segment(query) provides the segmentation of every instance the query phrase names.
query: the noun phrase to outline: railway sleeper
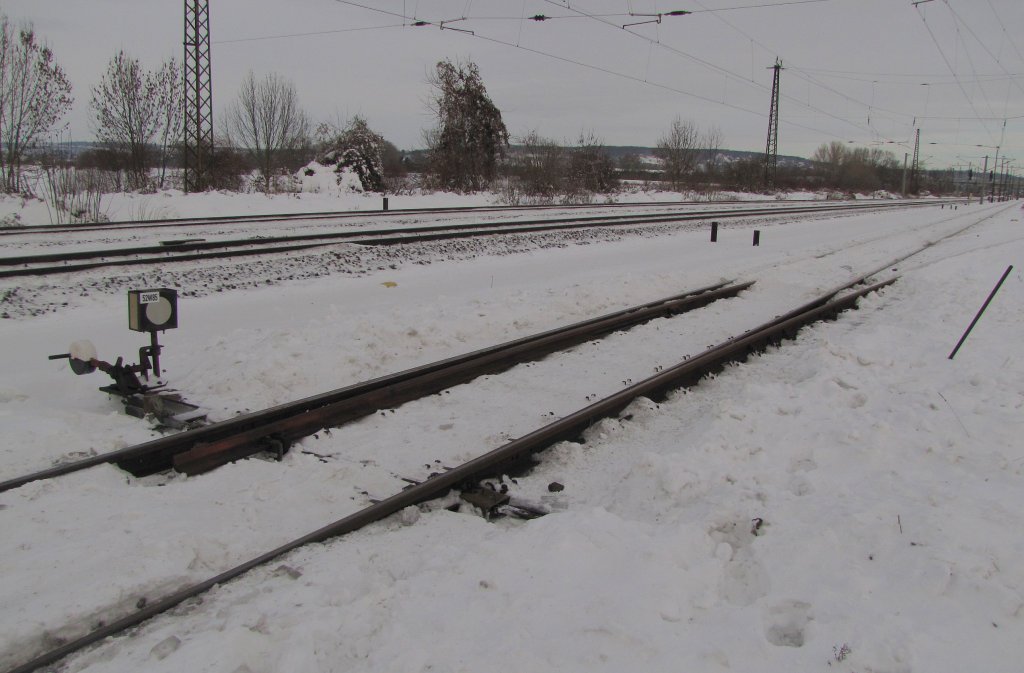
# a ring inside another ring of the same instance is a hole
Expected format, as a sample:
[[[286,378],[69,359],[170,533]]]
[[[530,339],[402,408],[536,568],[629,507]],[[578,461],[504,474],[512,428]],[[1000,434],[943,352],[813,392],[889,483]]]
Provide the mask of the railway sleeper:
[[[632,401],[641,396],[657,401],[665,399],[672,391],[693,387],[706,377],[717,374],[730,364],[745,361],[752,355],[797,337],[802,328],[815,322],[834,320],[844,311],[854,307],[858,298],[894,283],[895,277],[807,310],[798,310],[782,316],[762,327],[729,340],[631,387],[494,450],[471,462],[476,466],[469,472],[469,464],[455,471],[463,474],[460,481],[446,487],[441,483],[452,479],[450,474],[432,474],[422,483],[404,490],[410,493],[436,486],[435,497],[460,484],[463,489],[472,489],[472,484],[486,478],[508,474],[512,466],[518,466],[520,476],[541,463],[537,455],[558,442],[567,441],[583,444],[585,431],[601,419],[619,415]]]
[[[172,468],[190,475],[196,475],[263,451],[268,436],[275,437],[287,446],[320,430],[333,427],[440,392],[484,375],[499,373],[523,362],[537,360],[549,354],[605,334],[626,329],[655,318],[667,317],[705,306],[721,298],[734,296],[753,284],[749,282],[725,287],[717,286],[713,289],[681,299],[669,301],[661,305],[642,307],[612,318],[590,321],[565,331],[559,331],[514,343],[510,346],[369,391],[263,425],[214,441],[198,444],[169,456],[163,453],[152,466],[164,469]]]
[[[122,632],[228,581],[302,546],[345,535],[411,507],[433,500],[464,484],[480,479],[481,474],[492,473],[497,466],[540,453],[558,442],[578,435],[596,421],[619,414],[638,397],[648,397],[681,387],[683,381],[702,378],[715,368],[747,356],[751,347],[782,334],[794,334],[800,327],[823,320],[833,319],[838,314],[855,306],[858,298],[895,282],[896,277],[838,298],[835,292],[745,334],[728,340],[628,388],[445,472],[436,475],[362,509],[193,586],[182,589],[148,604],[135,613],[101,626],[90,633],[42,654],[7,673],[26,673],[56,662],[69,654],[112,635]],[[510,501],[498,508],[514,504]]]

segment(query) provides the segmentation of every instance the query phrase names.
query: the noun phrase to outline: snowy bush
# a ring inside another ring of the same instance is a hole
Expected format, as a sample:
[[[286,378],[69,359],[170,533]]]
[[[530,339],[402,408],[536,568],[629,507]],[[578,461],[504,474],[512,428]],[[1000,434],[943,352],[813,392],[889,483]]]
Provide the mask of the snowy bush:
[[[52,224],[59,224],[73,222],[94,222],[105,221],[109,219],[102,208],[102,172],[93,169],[81,170],[66,166],[48,166],[43,168],[43,189]]]
[[[380,192],[384,191],[383,168],[383,152],[386,142],[382,136],[370,129],[366,121],[356,115],[344,130],[339,131],[327,125],[322,125],[317,131],[321,141],[322,153],[315,163],[322,167],[333,167],[338,176],[338,186],[349,182],[344,173],[355,173],[361,186],[357,191],[367,191]]]
[[[331,194],[361,192],[365,191],[360,175],[353,170],[339,163],[331,164],[324,164],[314,160],[298,171],[293,177],[296,183],[295,190],[307,193],[318,193]]]

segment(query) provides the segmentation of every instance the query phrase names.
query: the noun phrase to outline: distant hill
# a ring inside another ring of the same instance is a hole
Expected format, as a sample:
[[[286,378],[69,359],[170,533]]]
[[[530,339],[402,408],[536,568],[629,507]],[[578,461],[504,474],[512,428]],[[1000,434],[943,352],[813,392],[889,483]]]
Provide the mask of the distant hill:
[[[646,163],[654,163],[656,159],[655,148],[640,146],[605,146],[605,149],[613,160],[619,160],[622,156],[635,155],[639,157]],[[763,152],[757,152],[720,149],[718,155],[718,164],[727,164],[750,159],[760,160],[763,156]],[[815,163],[802,157],[781,154],[778,158],[779,165],[783,167],[804,168],[811,168]],[[414,163],[420,163],[425,159],[426,150],[419,149],[403,151],[403,155]],[[510,151],[514,153],[523,147],[518,145],[510,145]]]
[[[621,157],[629,155],[636,155],[645,163],[656,163],[655,148],[640,146],[604,146],[606,150],[613,160],[618,161]],[[760,160],[764,154],[760,152],[744,151],[721,149],[718,154],[718,161],[719,165],[752,159]],[[104,144],[93,141],[75,141],[59,144],[60,149],[66,152],[73,158],[86,151],[103,148]],[[780,167],[799,168],[810,168],[814,166],[814,162],[805,158],[789,155],[780,155],[778,158]],[[426,150],[417,149],[415,150],[403,150],[401,154],[414,164],[418,164],[426,159]],[[518,145],[511,145],[510,149],[513,154],[523,147]]]
[[[613,159],[617,159],[625,155],[634,154],[644,158],[655,158],[655,148],[636,146],[605,146],[606,150]],[[760,160],[765,155],[761,152],[757,152],[720,149],[718,153],[718,163],[733,163],[739,161],[753,159]],[[815,163],[805,158],[789,155],[779,155],[778,160],[780,166],[809,168]]]

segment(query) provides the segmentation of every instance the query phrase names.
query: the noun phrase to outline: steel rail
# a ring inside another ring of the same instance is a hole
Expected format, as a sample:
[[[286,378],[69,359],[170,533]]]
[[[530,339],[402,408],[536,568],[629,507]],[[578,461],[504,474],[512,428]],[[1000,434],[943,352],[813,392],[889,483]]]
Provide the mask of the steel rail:
[[[860,297],[894,282],[898,278],[892,278],[841,298],[834,299],[837,294],[933,246],[940,241],[957,235],[995,216],[991,214],[980,220],[897,258],[848,282],[762,326],[746,332],[616,394],[477,458],[453,470],[432,477],[401,492],[197,584],[177,591],[137,611],[11,669],[6,673],[29,673],[113,635],[136,626],[182,603],[304,545],[323,541],[352,532],[425,500],[497,467],[543,449],[564,437],[572,439],[601,417],[621,411],[638,396],[651,396],[700,380],[707,372],[716,371],[729,361],[741,360],[773,341],[793,336],[807,323],[833,317],[853,306]]]
[[[381,218],[389,216],[530,211],[545,210],[579,210],[613,208],[650,208],[736,204],[750,205],[750,201],[732,199],[719,201],[664,201],[631,203],[627,202],[593,204],[534,205],[508,206],[458,206],[434,208],[415,208],[355,211],[318,211],[306,213],[285,213],[254,215],[229,215],[194,218],[170,218],[136,221],[124,220],[120,221],[72,223],[55,225],[0,226],[0,236],[26,234],[50,234],[80,231],[112,231],[154,228],[203,226],[217,224],[243,224],[281,221],[365,218]],[[934,200],[926,203],[938,203]]]
[[[296,426],[312,421],[327,423],[342,419],[350,420],[469,380],[485,373],[492,373],[613,331],[626,328],[655,318],[684,312],[739,293],[754,283],[725,281],[543,332],[305,398],[184,432],[50,468],[0,482],[0,493],[32,482],[60,476],[103,464],[118,463],[130,471],[153,472],[171,467],[174,456],[198,446],[227,442],[243,433],[246,438],[255,441],[280,430],[289,441],[298,438]],[[238,450],[237,439],[231,448]],[[279,429],[275,424],[287,424]],[[210,460],[206,450],[204,460]]]
[[[698,213],[664,213],[637,215],[601,215],[567,218],[555,218],[497,223],[476,223],[448,224],[382,229],[363,229],[324,233],[301,234],[267,237],[263,236],[209,241],[189,241],[174,245],[150,245],[108,249],[22,255],[0,257],[0,266],[13,266],[36,263],[57,262],[147,254],[159,254],[172,255],[177,252],[188,252],[248,245],[263,246],[276,244],[393,235],[430,233],[487,228],[497,231],[509,228],[580,223],[591,224],[625,222],[630,224],[652,222],[703,219],[710,217],[736,217],[767,214],[787,214],[861,208],[906,206],[901,202],[895,202],[896,206],[876,204],[813,205],[809,206],[791,205],[769,208],[764,207],[722,211],[706,211]]]
[[[463,484],[469,483],[543,450],[560,441],[575,439],[596,421],[618,413],[639,397],[655,397],[673,389],[693,384],[731,361],[741,361],[770,343],[794,337],[804,325],[834,317],[853,306],[862,296],[895,282],[893,278],[837,299],[827,294],[774,320],[728,340],[630,387],[443,473],[437,474],[394,495],[289,542],[197,584],[179,590],[72,641],[37,656],[33,659],[12,669],[7,673],[27,673],[56,662],[72,653],[144,622],[280,556],[308,544],[322,542],[354,531],[392,515],[407,507],[427,501]]]
[[[454,224],[417,227],[339,232],[182,243],[174,246],[138,246],[127,248],[13,256],[0,258],[0,266],[23,267],[0,270],[0,278],[50,275],[83,271],[106,267],[158,264],[293,252],[334,245],[342,241],[357,245],[383,246],[462,238],[509,234],[538,233],[603,226],[616,227],[695,221],[716,218],[724,219],[887,208],[918,207],[929,205],[916,202],[893,202],[884,204],[861,204],[794,206],[680,214],[609,216],[525,221],[499,224]],[[35,267],[29,265],[65,261],[61,266]],[[101,260],[70,265],[65,262],[77,260]],[[158,255],[152,257],[117,259],[137,255]],[[228,249],[245,246],[242,250]]]
[[[552,352],[657,318],[684,313],[707,305],[719,299],[733,297],[751,286],[753,281],[719,288],[637,309],[629,312],[517,341],[433,371],[423,376],[408,378],[304,413],[283,418],[215,442],[195,446],[189,450],[175,455],[172,461],[176,470],[190,474],[197,474],[260,450],[263,442],[270,440],[289,445],[326,427],[331,427],[438,392],[482,375],[503,371],[518,363],[536,360]]]
[[[297,220],[342,219],[366,217],[375,218],[391,216],[499,212],[546,210],[578,210],[608,208],[645,208],[710,205],[737,203],[749,204],[751,202],[732,199],[711,202],[705,201],[681,201],[627,202],[588,204],[498,206],[457,206],[430,208],[399,208],[384,210],[315,211],[306,213],[284,213],[253,215],[227,215],[196,218],[166,218],[137,221],[124,220],[118,221],[70,223],[55,225],[0,226],[0,235],[65,233],[73,231],[115,231],[125,229],[202,226],[212,224],[253,223]]]

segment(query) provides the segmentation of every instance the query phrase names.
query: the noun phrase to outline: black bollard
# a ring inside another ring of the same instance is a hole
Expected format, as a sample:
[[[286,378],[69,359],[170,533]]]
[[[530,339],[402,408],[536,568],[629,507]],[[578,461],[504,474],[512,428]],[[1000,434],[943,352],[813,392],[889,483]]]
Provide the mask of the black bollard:
[[[389,209],[389,202],[388,197],[383,197],[383,206],[382,210],[384,211],[388,211]]]
[[[758,230],[754,230],[753,233],[753,246],[757,247],[758,245],[759,247],[760,237],[760,231]]]
[[[711,224],[711,233],[710,242],[717,242],[718,230],[718,222],[714,220]]]

